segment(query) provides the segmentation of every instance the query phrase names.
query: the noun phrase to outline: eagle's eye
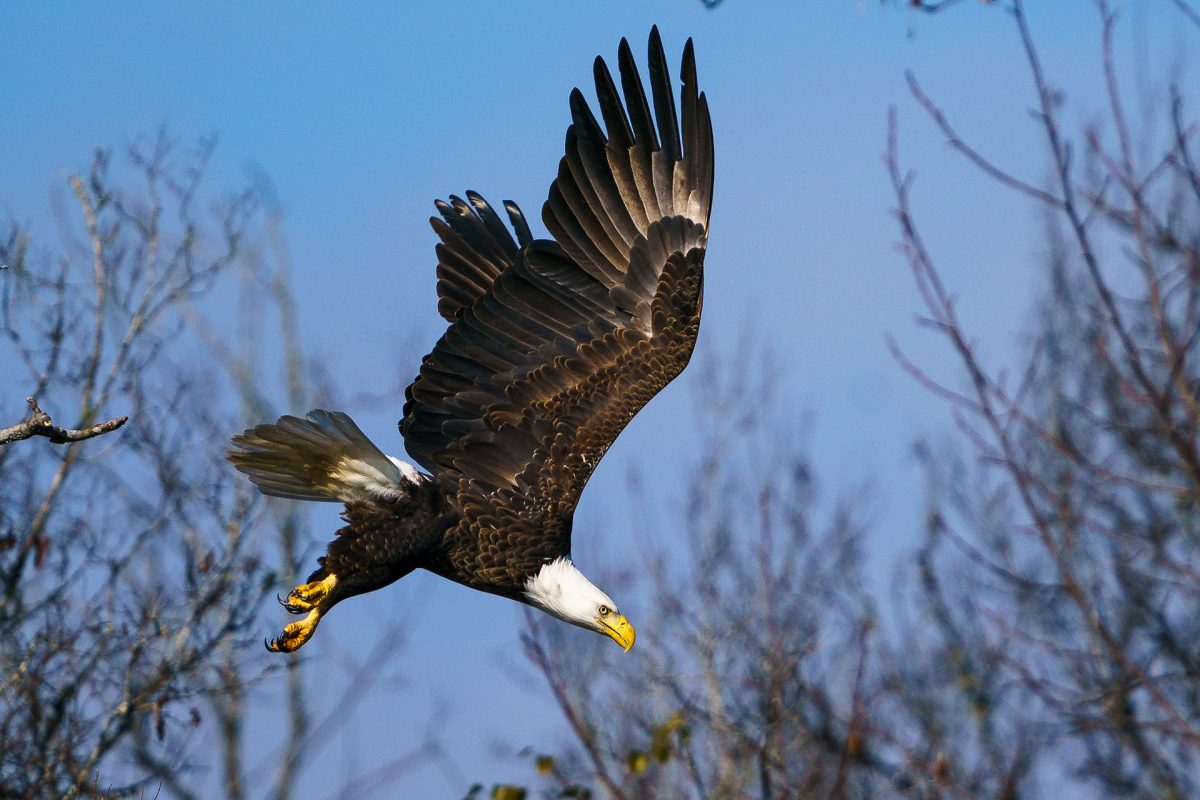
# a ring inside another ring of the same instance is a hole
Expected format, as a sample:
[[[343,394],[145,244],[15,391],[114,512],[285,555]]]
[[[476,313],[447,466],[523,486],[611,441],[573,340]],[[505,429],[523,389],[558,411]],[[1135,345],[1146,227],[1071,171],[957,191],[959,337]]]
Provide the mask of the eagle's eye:
[[[610,609],[605,605],[601,605],[599,608],[599,613],[601,617],[606,616],[610,613]]]

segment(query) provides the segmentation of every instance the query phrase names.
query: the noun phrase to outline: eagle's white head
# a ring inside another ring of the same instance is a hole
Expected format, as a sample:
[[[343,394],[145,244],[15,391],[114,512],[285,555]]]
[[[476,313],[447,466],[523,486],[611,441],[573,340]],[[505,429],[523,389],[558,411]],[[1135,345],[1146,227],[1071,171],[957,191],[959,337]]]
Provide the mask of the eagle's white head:
[[[524,593],[529,603],[566,622],[609,636],[628,652],[635,643],[635,631],[611,598],[595,586],[564,556],[543,565],[537,574],[526,582]]]

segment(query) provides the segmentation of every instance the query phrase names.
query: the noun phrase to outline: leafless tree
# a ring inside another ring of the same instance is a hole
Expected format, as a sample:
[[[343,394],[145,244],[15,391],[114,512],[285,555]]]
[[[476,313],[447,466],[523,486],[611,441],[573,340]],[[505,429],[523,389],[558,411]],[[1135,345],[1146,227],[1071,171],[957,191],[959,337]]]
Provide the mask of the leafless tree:
[[[58,249],[35,243],[28,231],[13,223],[5,238],[1,322],[10,363],[24,367],[10,379],[81,431],[101,424],[100,411],[119,405],[134,422],[94,440],[55,448],[36,440],[8,443],[0,451],[0,790],[14,797],[138,796],[155,783],[176,781],[205,698],[218,686],[210,653],[224,642],[242,636],[271,577],[251,556],[247,497],[236,497],[212,447],[212,435],[228,422],[203,375],[185,361],[179,343],[187,334],[182,308],[205,293],[235,261],[256,211],[250,193],[224,199],[210,220],[196,208],[204,201],[200,182],[212,144],[180,155],[162,137],[135,143],[119,165],[108,151],[98,151],[88,172],[69,179],[76,207],[59,211],[64,240]],[[127,168],[143,179],[137,191],[120,190],[113,171]]]
[[[305,660],[268,661],[255,615],[262,600],[292,578],[307,544],[305,521],[297,509],[271,509],[222,459],[229,437],[249,418],[266,419],[282,409],[304,411],[322,392],[299,347],[287,263],[274,207],[260,185],[227,196],[209,192],[203,181],[213,142],[185,149],[162,135],[137,141],[120,155],[98,150],[88,171],[68,178],[73,204],[56,209],[60,241],[52,242],[13,222],[0,233],[0,362],[9,367],[4,388],[30,397],[31,417],[0,430],[0,797],[199,797],[218,773],[223,797],[296,796],[302,758],[320,751],[343,716],[314,733],[314,709],[304,691]],[[251,779],[244,734],[249,688],[262,678],[265,688],[287,685],[276,767],[266,776]],[[376,681],[392,647],[356,669],[337,702],[350,709]],[[378,768],[392,771],[435,754],[427,747]],[[269,338],[270,319],[279,322],[279,335],[260,351],[249,345]],[[19,421],[19,405],[6,411]]]
[[[1012,765],[1005,783],[1013,786],[1055,779],[1084,783],[1096,795],[1115,797],[1190,797],[1200,791],[1200,663],[1195,645],[1200,629],[1200,541],[1195,534],[1200,487],[1200,351],[1200,178],[1195,159],[1195,129],[1175,88],[1162,106],[1169,135],[1155,141],[1153,124],[1134,125],[1119,85],[1114,40],[1118,14],[1107,2],[1099,2],[1108,133],[1095,123],[1073,137],[1062,126],[1059,94],[1045,72],[1021,1],[1011,5],[1035,92],[1036,113],[1053,177],[1044,188],[1001,167],[963,141],[942,111],[911,78],[911,89],[957,150],[992,177],[1040,202],[1047,214],[1047,286],[1029,359],[1015,380],[986,367],[956,313],[954,302],[916,224],[909,202],[911,183],[898,165],[894,125],[888,162],[896,191],[904,248],[926,305],[929,323],[950,341],[970,381],[965,392],[937,384],[909,363],[911,372],[951,403],[972,457],[964,462],[932,451],[924,453],[931,486],[929,529],[922,557],[942,649],[955,652],[958,679],[984,709],[980,719],[1005,727],[958,738],[946,767],[952,774],[969,765],[1001,776],[1004,761]]]

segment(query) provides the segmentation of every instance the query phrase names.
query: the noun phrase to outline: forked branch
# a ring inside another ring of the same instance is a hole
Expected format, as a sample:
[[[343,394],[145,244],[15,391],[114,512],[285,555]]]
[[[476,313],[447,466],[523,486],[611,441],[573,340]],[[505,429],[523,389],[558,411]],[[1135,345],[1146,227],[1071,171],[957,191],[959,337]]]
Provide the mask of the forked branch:
[[[69,429],[54,425],[50,416],[40,409],[35,398],[29,396],[27,400],[32,414],[28,419],[14,425],[0,429],[0,447],[13,442],[39,436],[47,437],[52,443],[59,444],[78,442],[117,430],[127,422],[128,417],[123,416],[81,429]]]

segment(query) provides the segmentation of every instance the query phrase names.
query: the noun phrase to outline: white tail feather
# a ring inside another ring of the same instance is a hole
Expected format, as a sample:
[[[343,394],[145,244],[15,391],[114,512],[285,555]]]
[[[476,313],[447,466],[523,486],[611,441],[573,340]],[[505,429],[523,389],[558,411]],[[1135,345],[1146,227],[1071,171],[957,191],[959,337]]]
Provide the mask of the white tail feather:
[[[412,465],[384,454],[367,438],[349,416],[343,413],[316,410],[308,413],[305,419],[286,415],[274,423],[256,426],[233,438],[234,449],[228,452],[228,459],[265,494],[296,499],[343,502],[399,499],[424,478]]]

